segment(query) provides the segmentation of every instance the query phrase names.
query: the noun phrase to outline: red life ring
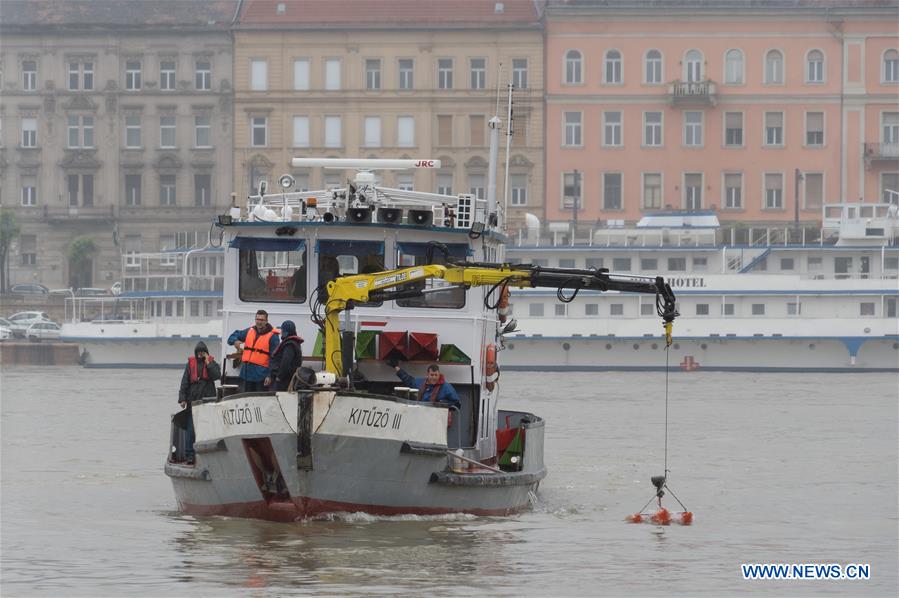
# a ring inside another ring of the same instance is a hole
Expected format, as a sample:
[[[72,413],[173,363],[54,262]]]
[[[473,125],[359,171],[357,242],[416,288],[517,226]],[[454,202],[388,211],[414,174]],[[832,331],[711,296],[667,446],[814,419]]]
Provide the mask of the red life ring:
[[[491,344],[486,346],[485,355],[485,369],[486,379],[485,386],[488,391],[493,391],[499,376],[499,371],[496,360],[496,352],[495,345]]]

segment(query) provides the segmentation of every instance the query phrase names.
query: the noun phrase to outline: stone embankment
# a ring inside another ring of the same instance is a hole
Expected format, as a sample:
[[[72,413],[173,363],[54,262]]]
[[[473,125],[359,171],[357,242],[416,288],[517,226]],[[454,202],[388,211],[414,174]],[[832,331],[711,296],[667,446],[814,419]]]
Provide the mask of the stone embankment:
[[[79,365],[79,345],[72,343],[44,341],[37,342],[7,340],[0,342],[0,363],[5,367],[13,365]]]

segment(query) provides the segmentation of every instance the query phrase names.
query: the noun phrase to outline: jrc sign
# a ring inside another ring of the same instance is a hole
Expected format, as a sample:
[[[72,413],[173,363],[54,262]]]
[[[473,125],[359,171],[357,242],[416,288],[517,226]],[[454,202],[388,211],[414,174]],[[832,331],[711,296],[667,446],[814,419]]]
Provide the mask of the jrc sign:
[[[417,160],[414,165],[415,168],[440,168],[440,160]]]

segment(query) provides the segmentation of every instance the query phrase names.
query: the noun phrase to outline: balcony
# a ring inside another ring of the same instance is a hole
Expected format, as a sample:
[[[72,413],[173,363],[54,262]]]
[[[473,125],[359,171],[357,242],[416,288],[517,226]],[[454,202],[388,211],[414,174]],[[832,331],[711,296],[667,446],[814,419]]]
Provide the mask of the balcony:
[[[883,165],[896,166],[899,162],[899,143],[864,143],[864,153],[866,165],[870,168],[876,165]]]
[[[675,80],[669,84],[668,89],[671,105],[676,106],[692,105],[701,106],[715,106],[717,103],[717,90],[716,85],[713,81],[709,80],[694,82],[689,81]]]
[[[51,223],[70,222],[74,221],[79,222],[109,222],[115,220],[114,206],[82,206],[52,207],[45,205],[43,207],[43,217],[45,221]]]

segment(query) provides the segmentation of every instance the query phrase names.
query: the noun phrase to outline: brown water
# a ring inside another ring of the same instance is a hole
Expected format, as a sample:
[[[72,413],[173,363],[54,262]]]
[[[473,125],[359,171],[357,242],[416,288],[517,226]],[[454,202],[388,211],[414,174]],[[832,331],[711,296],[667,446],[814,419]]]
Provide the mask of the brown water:
[[[663,472],[664,377],[657,373],[506,374],[503,379],[504,406],[534,411],[547,419],[546,460],[549,470],[533,510],[513,518],[436,517],[375,518],[361,515],[291,524],[183,516],[174,511],[172,488],[162,469],[180,372],[18,368],[4,368],[2,375],[2,495],[0,499],[1,592],[3,596],[185,596],[327,594],[360,594],[721,596],[749,592],[897,596],[897,377],[893,374],[837,375],[675,373],[670,380],[669,485],[696,515],[692,527],[624,524],[624,516],[640,508],[653,493],[649,477]],[[739,568],[743,562],[871,563],[870,581],[744,581]]]

